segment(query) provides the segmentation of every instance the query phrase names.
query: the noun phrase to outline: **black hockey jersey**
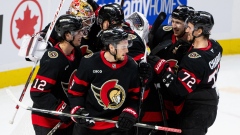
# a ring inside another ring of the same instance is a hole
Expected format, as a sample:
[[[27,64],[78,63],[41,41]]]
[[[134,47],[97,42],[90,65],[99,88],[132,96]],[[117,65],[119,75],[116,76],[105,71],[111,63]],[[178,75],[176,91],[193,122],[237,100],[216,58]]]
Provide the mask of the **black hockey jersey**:
[[[56,110],[56,107],[61,103],[59,102],[63,101],[68,104],[69,102],[67,97],[67,93],[69,81],[73,72],[76,70],[80,63],[81,56],[80,52],[75,49],[72,51],[71,55],[67,56],[63,53],[58,44],[57,45],[47,50],[40,61],[40,67],[36,76],[32,84],[30,92],[30,95],[33,101],[33,107],[36,108],[44,109],[49,110]],[[36,112],[32,112],[32,123],[35,125],[43,126],[44,127],[52,128],[61,120],[56,116],[52,115],[43,113]],[[59,128],[63,128],[69,125],[64,124]]]
[[[124,108],[129,107],[137,111],[138,109],[140,85],[140,80],[138,74],[138,68],[136,62],[131,58],[127,56],[125,57],[124,61],[118,62],[108,62],[104,57],[104,51],[93,53],[93,56],[85,56],[81,61],[80,65],[76,74],[73,80],[72,85],[68,91],[70,103],[72,107],[79,106],[86,108],[89,113],[91,117],[101,117],[101,118],[117,120],[120,114]],[[112,123],[103,122],[96,122],[92,129],[99,130],[103,129],[112,128],[116,125]]]
[[[122,27],[123,27],[124,31],[128,33],[131,37],[132,38],[132,42],[133,42],[131,47],[128,48],[129,52],[128,51],[128,55],[132,57],[135,61],[140,62],[141,58],[144,56],[145,50],[146,48],[144,43],[139,35],[130,28],[127,24],[128,23],[124,23]]]
[[[208,47],[199,49],[195,49],[193,48],[183,57],[182,61],[179,66],[179,71],[177,75],[174,79],[171,84],[166,84],[169,90],[174,95],[178,95],[180,98],[174,103],[178,111],[176,112],[180,112],[182,108],[183,102],[183,101],[192,103],[212,105],[217,105],[218,103],[218,94],[216,90],[216,84],[217,76],[219,71],[221,58],[222,56],[222,48],[217,41],[213,40],[209,40],[208,43]]]
[[[141,120],[142,122],[151,123],[156,123],[158,124],[163,121],[161,105],[160,103],[162,99],[160,99],[158,91],[162,92],[161,93],[165,103],[164,105],[167,110],[171,110],[174,111],[173,105],[171,101],[170,100],[171,98],[169,94],[164,91],[167,88],[163,85],[161,85],[160,91],[156,88],[155,80],[159,80],[156,74],[153,74],[153,78],[152,81],[150,81],[148,85],[150,89],[149,91],[146,91],[147,96],[143,103],[142,107],[142,111],[144,112],[143,118]],[[171,46],[176,42],[176,38],[173,34],[172,27],[170,26],[160,26],[154,36],[153,42],[153,46],[150,46],[151,51],[153,51],[160,50],[154,55],[156,55],[161,58],[168,60],[169,59],[175,59],[175,55],[173,53],[171,49]],[[155,63],[154,62],[152,66],[153,68]],[[162,49],[158,50],[160,46]],[[165,43],[167,43],[167,47],[166,45]],[[149,54],[152,55],[154,54]]]

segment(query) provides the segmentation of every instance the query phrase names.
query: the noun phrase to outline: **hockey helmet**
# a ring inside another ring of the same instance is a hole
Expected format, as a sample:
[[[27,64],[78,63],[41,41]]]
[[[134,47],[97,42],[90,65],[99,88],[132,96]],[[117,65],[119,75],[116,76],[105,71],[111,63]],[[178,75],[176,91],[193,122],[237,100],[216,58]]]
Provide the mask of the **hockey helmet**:
[[[83,27],[85,27],[89,30],[94,23],[95,21],[95,14],[93,10],[92,6],[85,1],[81,0],[73,0],[69,7],[68,13],[74,15],[78,17],[82,20],[83,24]]]
[[[128,33],[126,33],[123,29],[119,28],[112,28],[114,29],[109,29],[102,31],[101,36],[101,40],[105,47],[106,47],[110,44],[114,45],[115,49],[117,46],[116,46],[120,41],[124,40],[128,40],[128,46],[129,48],[132,44],[132,42],[131,38]]]
[[[102,25],[103,22],[107,20],[108,22],[109,20],[109,28],[113,28],[117,26],[118,25],[119,25],[124,22],[124,13],[120,5],[115,3],[111,4],[104,5],[101,9],[100,9],[98,14],[99,14],[97,19],[97,23],[100,25]]]
[[[193,15],[194,16],[188,18],[187,21],[188,22],[192,23],[194,25],[194,29],[196,30],[200,28],[203,30],[203,34],[208,35],[210,35],[210,32],[214,24],[214,20],[212,15],[209,13],[205,11],[199,11],[197,12]]]
[[[64,34],[68,32],[71,32],[69,33],[74,32],[80,30],[82,27],[82,20],[77,19],[77,17],[73,15],[67,14],[63,15],[61,15],[56,22],[55,29],[56,33],[57,31],[58,36],[63,37],[61,38],[65,39],[65,35]]]
[[[194,14],[194,10],[195,11],[193,7],[188,6],[184,5],[179,5],[178,7],[173,10],[172,14],[172,18],[178,19],[184,21],[190,16]]]

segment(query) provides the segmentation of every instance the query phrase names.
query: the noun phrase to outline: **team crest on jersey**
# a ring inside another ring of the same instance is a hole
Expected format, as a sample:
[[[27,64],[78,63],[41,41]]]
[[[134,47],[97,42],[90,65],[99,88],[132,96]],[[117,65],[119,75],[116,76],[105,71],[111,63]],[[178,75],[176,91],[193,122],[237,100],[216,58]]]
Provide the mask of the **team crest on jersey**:
[[[68,89],[70,89],[74,82],[73,80],[75,73],[76,75],[77,69],[75,69],[72,73],[69,78],[69,81],[67,82],[61,82],[61,85],[63,90],[67,97],[68,93],[67,95],[68,91],[67,93]],[[68,84],[71,83],[70,85]]]
[[[48,54],[49,57],[52,58],[57,58],[58,56],[58,52],[54,51],[49,51]]]
[[[191,58],[200,58],[202,56],[200,55],[196,52],[193,52],[189,54],[188,57]]]
[[[132,40],[136,38],[137,36],[133,34],[128,34],[128,38],[130,38]]]
[[[126,96],[125,91],[122,86],[118,85],[118,80],[114,79],[107,81],[99,88],[93,85],[91,85],[91,88],[93,92],[95,97],[100,105],[102,106],[104,110],[111,109],[111,110],[115,110],[121,107],[125,100]]]
[[[94,53],[90,50],[88,45],[82,45],[80,48],[81,51],[83,55],[86,55]]]
[[[94,53],[90,53],[86,55],[84,55],[85,58],[89,58],[93,56]]]
[[[165,31],[171,31],[172,30],[172,26],[164,26],[163,29]]]

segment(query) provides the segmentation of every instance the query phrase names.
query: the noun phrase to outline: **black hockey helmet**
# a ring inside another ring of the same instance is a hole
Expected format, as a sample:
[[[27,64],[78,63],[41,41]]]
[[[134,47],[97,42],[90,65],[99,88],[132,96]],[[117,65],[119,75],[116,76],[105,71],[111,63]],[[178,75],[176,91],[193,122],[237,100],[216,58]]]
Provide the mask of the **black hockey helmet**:
[[[201,28],[203,31],[204,32],[202,34],[206,35],[210,35],[210,32],[214,24],[214,20],[213,16],[209,13],[205,11],[200,11],[196,12],[193,16],[188,18],[187,21],[188,22],[192,23],[194,25],[194,29],[196,30]]]
[[[128,44],[129,42],[128,46],[129,48],[132,44],[132,42],[130,37],[128,33],[126,33],[123,29],[119,28],[112,28],[114,29],[109,29],[102,31],[101,36],[101,40],[105,47],[106,49],[110,43],[111,44],[115,46],[116,49],[116,45],[121,41],[127,39],[129,41]]]
[[[188,6],[184,5],[179,5],[178,7],[173,10],[172,14],[172,18],[174,18],[185,21],[189,16],[193,15],[195,11],[193,7]]]
[[[100,25],[102,25],[103,22],[107,20],[109,21],[109,28],[112,28],[118,25],[119,25],[124,22],[124,13],[120,5],[115,3],[111,4],[104,5],[101,9],[100,9],[98,14],[97,23]]]
[[[65,35],[64,34],[68,32],[74,32],[81,29],[83,27],[82,24],[82,20],[78,19],[76,16],[68,14],[66,14],[61,16],[60,16],[56,22],[55,29],[56,33],[57,31],[58,36],[63,37],[61,38],[65,39]]]

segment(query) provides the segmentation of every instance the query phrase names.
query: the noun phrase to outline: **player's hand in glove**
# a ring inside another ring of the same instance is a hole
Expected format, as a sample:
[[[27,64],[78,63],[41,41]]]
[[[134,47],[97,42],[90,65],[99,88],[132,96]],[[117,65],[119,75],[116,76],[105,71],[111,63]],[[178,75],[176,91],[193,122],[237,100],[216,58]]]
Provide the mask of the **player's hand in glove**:
[[[148,62],[154,67],[154,72],[159,76],[161,76],[167,71],[174,73],[175,68],[177,68],[177,61],[175,60],[169,59],[171,60],[160,59],[159,57],[150,55],[150,56],[147,57]]]
[[[138,67],[139,71],[139,76],[143,79],[144,83],[147,83],[150,79],[152,75],[152,68],[150,64],[145,62],[140,62],[139,65],[139,69]]]
[[[59,103],[61,103],[56,107],[56,111],[66,113],[70,113],[71,109],[64,101],[60,101]],[[66,124],[72,121],[70,117],[62,116],[58,116],[61,121],[62,122],[66,123]]]
[[[189,42],[179,39],[180,40],[176,40],[178,41],[170,47],[173,47],[169,50],[173,50],[171,51],[175,54],[175,58],[180,62],[182,58],[187,52],[191,46],[191,44]]]
[[[135,110],[134,110],[130,108],[125,108],[120,115],[118,121],[116,125],[117,128],[124,130],[130,130],[136,122],[138,117],[138,115]]]
[[[77,118],[71,117],[72,120],[82,126],[87,127],[91,127],[95,125],[95,121],[89,118]],[[89,117],[89,113],[86,109],[79,107],[81,106],[77,106],[75,107],[71,110],[71,114],[79,115],[87,117]]]

